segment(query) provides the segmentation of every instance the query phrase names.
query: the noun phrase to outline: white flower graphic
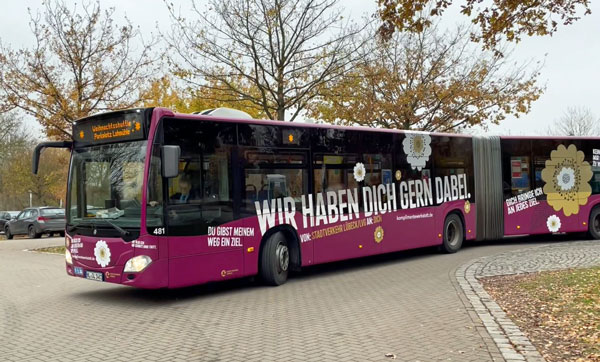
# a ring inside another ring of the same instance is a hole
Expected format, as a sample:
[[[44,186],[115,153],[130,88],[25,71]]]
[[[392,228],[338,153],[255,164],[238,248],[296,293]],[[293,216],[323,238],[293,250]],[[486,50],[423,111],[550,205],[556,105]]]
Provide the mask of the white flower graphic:
[[[575,172],[573,168],[567,167],[563,167],[557,176],[557,183],[559,187],[560,187],[562,191],[568,191],[572,189],[575,184]]]
[[[109,264],[111,256],[111,254],[110,250],[108,246],[104,240],[99,240],[96,244],[94,250],[94,254],[97,262],[101,267],[105,267]]]
[[[552,215],[548,217],[547,222],[547,226],[549,231],[552,232],[558,232],[561,226],[561,222],[558,216],[556,215]]]
[[[432,151],[430,146],[431,138],[428,134],[420,133],[406,133],[406,136],[402,143],[404,152],[407,156],[407,162],[411,165],[413,169],[421,170],[426,164]]]
[[[353,170],[353,174],[356,181],[359,182],[363,181],[365,177],[366,172],[365,169],[364,164],[360,162],[359,162],[354,166]]]

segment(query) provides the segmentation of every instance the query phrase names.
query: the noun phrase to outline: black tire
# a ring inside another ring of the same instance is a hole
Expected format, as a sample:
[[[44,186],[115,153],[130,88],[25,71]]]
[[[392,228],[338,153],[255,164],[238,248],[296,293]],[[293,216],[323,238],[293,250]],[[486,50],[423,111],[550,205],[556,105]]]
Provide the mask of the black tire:
[[[30,225],[28,229],[28,237],[33,239],[38,238],[39,238],[41,234],[40,233],[36,233],[35,228],[33,225]]]
[[[11,239],[13,239],[13,235],[10,231],[9,227],[7,225],[5,229],[5,234],[6,238],[10,240]]]
[[[462,221],[460,217],[456,214],[451,214],[446,217],[444,225],[442,251],[446,253],[454,253],[458,251],[461,247],[464,239],[464,230]]]
[[[596,240],[600,240],[600,207],[596,207],[591,211],[588,224],[588,232],[591,238]]]
[[[264,282],[269,285],[277,286],[283,284],[287,281],[290,263],[288,243],[283,233],[277,232],[269,237],[264,244],[261,250],[260,261],[260,274]]]

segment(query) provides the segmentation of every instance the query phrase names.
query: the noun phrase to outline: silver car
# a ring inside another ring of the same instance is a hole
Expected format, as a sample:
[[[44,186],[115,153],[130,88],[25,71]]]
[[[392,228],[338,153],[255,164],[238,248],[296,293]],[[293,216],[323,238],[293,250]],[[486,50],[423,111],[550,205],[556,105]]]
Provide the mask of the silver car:
[[[53,207],[36,207],[25,209],[14,219],[7,222],[4,229],[7,239],[12,239],[14,235],[27,235],[31,238],[38,238],[43,234],[51,234],[58,233],[63,237],[65,230],[65,213],[64,209]]]

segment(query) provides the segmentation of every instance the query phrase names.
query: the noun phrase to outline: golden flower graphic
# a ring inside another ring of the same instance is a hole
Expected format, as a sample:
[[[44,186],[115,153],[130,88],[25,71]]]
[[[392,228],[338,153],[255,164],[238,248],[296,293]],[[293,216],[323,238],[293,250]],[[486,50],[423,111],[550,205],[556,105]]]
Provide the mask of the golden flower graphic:
[[[464,206],[464,210],[466,214],[470,213],[471,209],[470,201],[466,200]]]
[[[384,231],[382,227],[380,226],[378,226],[375,230],[374,235],[374,239],[376,243],[380,243],[383,239],[384,235]]]
[[[545,167],[542,171],[541,177],[545,183],[543,190],[547,197],[547,202],[556,212],[562,209],[565,216],[569,216],[573,214],[578,214],[580,205],[585,205],[591,193],[591,187],[589,182],[593,175],[590,164],[584,160],[584,152],[578,151],[575,145],[571,144],[568,148],[563,145],[559,145],[556,150],[551,152],[550,159],[545,162]]]

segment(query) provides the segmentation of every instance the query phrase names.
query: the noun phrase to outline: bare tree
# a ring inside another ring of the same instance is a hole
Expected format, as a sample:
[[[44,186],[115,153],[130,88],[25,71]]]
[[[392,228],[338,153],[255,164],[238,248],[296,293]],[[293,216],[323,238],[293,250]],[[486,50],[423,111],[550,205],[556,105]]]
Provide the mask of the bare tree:
[[[337,0],[211,0],[208,9],[200,9],[194,3],[192,13],[196,20],[187,20],[175,11],[173,4],[168,7],[175,22],[168,40],[179,59],[172,59],[175,73],[197,86],[214,89],[216,93],[233,94],[241,101],[249,101],[271,119],[285,120],[286,111],[293,110],[290,121],[294,120],[318,93],[319,85],[339,78],[356,58],[356,49],[361,46],[354,41],[362,28],[343,19],[340,8],[336,7]]]
[[[326,84],[321,95],[309,108],[309,116],[336,123],[374,127],[443,132],[458,132],[475,125],[485,126],[499,123],[508,115],[518,116],[529,112],[531,105],[544,90],[537,82],[541,65],[530,62],[516,63],[510,59],[510,52],[502,57],[480,49],[469,41],[469,28],[461,27],[445,31],[434,25],[420,32],[394,33],[389,41],[376,43],[362,50],[362,61],[345,77]]]
[[[45,2],[44,15],[30,13],[30,26],[35,38],[34,48],[14,50],[0,43],[0,111],[18,109],[36,118],[45,129],[48,136],[62,138],[70,138],[70,126],[73,121],[99,111],[131,107],[139,102],[139,90],[153,75],[156,58],[150,54],[154,40],[144,45],[140,32],[127,22],[123,25],[114,25],[114,9],[101,10],[99,2],[94,3],[84,2],[81,8],[70,9],[60,0]],[[134,46],[140,40],[140,49]]]
[[[550,126],[547,131],[548,135],[559,136],[600,136],[600,118],[597,118],[588,107],[579,106],[579,107],[572,106],[567,108],[563,115]]]

